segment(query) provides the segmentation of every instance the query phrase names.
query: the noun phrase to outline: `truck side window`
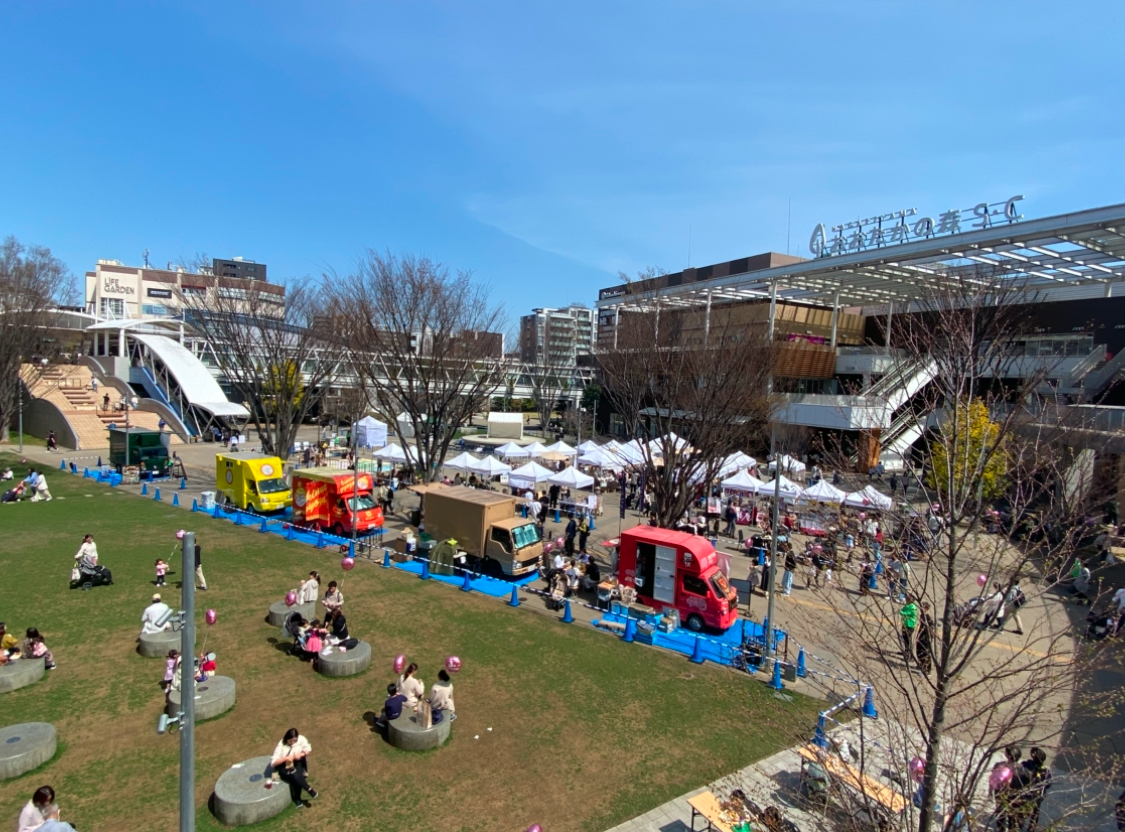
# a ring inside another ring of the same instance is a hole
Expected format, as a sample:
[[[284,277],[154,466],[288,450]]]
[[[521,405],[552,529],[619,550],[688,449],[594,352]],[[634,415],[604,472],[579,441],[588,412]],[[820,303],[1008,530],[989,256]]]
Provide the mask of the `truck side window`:
[[[492,540],[503,546],[506,551],[511,552],[512,550],[512,544],[509,532],[506,529],[494,528],[492,530]]]
[[[708,595],[708,585],[704,580],[694,575],[683,574],[683,589],[687,592],[697,595],[704,596]]]
[[[256,484],[252,481],[247,481],[247,487],[248,491],[252,493],[257,493],[257,489]]]

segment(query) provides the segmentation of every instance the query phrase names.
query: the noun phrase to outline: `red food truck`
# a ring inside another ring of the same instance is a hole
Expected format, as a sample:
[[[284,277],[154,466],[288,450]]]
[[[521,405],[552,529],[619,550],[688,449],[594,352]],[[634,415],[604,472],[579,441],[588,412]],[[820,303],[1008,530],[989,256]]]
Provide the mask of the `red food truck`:
[[[708,539],[683,532],[647,526],[638,526],[621,533],[617,565],[617,576],[620,583],[635,588],[639,601],[659,611],[667,607],[675,607],[688,628],[697,632],[706,626],[726,631],[737,619],[737,594],[719,569],[717,555]]]
[[[373,481],[371,474],[361,473],[356,477],[349,472],[298,469],[292,473],[292,516],[295,523],[319,527],[340,536],[352,533],[354,519],[357,533],[361,534],[382,526],[384,522],[382,508],[375,503],[372,495]]]

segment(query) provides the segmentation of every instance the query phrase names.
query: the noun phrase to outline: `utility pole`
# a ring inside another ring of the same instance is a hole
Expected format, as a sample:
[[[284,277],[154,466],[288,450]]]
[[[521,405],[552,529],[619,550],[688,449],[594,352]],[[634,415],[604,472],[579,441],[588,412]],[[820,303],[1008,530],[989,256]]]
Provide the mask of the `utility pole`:
[[[770,560],[768,584],[768,598],[766,626],[766,655],[776,661],[774,654],[772,632],[775,627],[775,589],[777,565],[779,524],[780,480],[782,471],[780,459],[776,449],[776,426],[771,431],[771,455],[775,464],[774,495],[771,522],[771,531]]]
[[[18,452],[23,454],[23,430],[22,407],[22,388],[23,384],[21,375],[17,371],[18,410],[18,421],[19,443]]]
[[[179,727],[180,749],[180,819],[179,832],[195,832],[194,788],[195,784],[194,757],[194,726],[195,676],[194,659],[195,637],[194,611],[195,599],[195,532],[185,532],[183,539],[182,559],[181,684],[181,718]]]

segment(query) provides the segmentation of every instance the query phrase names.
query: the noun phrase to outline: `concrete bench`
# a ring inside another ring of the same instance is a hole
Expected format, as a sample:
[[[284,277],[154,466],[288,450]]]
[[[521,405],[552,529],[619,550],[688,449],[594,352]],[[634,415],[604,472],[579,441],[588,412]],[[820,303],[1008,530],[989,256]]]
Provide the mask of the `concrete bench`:
[[[45,658],[21,658],[0,667],[0,693],[13,691],[30,685],[40,680],[45,674]]]
[[[0,729],[0,780],[14,778],[39,767],[53,758],[57,749],[57,732],[53,725],[48,723],[35,722],[15,725]]]
[[[236,701],[236,685],[233,679],[223,676],[213,676],[203,682],[195,684],[195,717],[197,721],[210,719],[219,716],[232,708]],[[174,690],[169,693],[166,711],[169,716],[173,716],[181,711],[181,691]]]
[[[316,617],[316,602],[287,606],[283,600],[270,605],[269,612],[266,619],[269,624],[281,627],[288,615],[297,611],[307,621],[311,620]]]
[[[269,756],[261,756],[234,765],[220,776],[214,790],[213,813],[226,826],[246,826],[269,819],[283,812],[291,803],[288,784],[281,782],[273,783]],[[272,789],[266,786],[272,783]]]
[[[400,717],[387,723],[387,739],[392,746],[407,751],[420,751],[438,748],[448,741],[451,731],[451,717],[447,712],[440,723],[424,729],[418,724],[416,715],[408,709],[404,709]]]
[[[335,646],[331,647],[332,652],[326,655],[323,652],[317,656],[315,663],[317,671],[323,675],[335,677],[353,676],[365,671],[371,664],[371,645],[364,641],[360,641],[357,646],[344,652],[340,652],[339,648]]]
[[[138,639],[138,653],[142,656],[152,658],[166,658],[169,651],[173,649],[181,650],[182,632],[178,630],[165,630],[157,633],[142,633]]]

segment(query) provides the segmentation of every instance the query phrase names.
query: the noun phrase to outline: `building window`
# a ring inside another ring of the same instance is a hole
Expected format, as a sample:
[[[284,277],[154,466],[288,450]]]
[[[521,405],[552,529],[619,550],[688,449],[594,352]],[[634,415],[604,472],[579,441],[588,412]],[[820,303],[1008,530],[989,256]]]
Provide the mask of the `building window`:
[[[168,308],[162,305],[144,304],[142,307],[142,314],[156,316],[168,316]]]
[[[125,307],[124,300],[120,299],[103,297],[101,300],[101,316],[114,319],[120,319],[125,317]]]

